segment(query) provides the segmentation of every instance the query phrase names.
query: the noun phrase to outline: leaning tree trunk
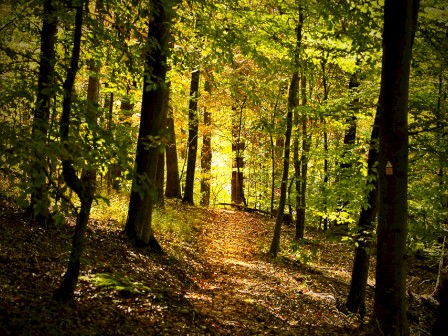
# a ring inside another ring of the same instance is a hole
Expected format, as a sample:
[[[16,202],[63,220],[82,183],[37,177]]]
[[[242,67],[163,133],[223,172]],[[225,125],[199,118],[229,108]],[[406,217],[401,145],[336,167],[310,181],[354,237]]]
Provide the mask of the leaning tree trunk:
[[[55,74],[55,44],[57,29],[57,23],[56,10],[52,0],[45,0],[43,8],[43,23],[41,33],[41,40],[40,63],[38,79],[38,89],[34,114],[32,135],[32,139],[39,143],[34,148],[34,155],[36,161],[32,163],[32,169],[30,179],[32,187],[30,209],[34,218],[42,225],[47,225],[50,219],[49,208],[50,203],[48,194],[46,178],[45,145],[49,127],[49,119],[51,104],[51,99],[54,95],[55,90],[54,86]]]
[[[283,171],[280,192],[279,206],[278,207],[273,237],[270,248],[270,254],[276,257],[280,248],[280,241],[281,229],[283,221],[285,204],[286,203],[287,183],[289,174],[290,148],[292,125],[292,114],[296,104],[295,99],[297,92],[297,88],[299,80],[297,70],[292,76],[290,85],[288,103],[288,110],[286,120],[285,145],[284,152]]]
[[[194,179],[196,166],[196,162],[198,139],[198,99],[200,75],[200,70],[198,68],[192,71],[191,76],[190,98],[189,105],[189,125],[188,148],[187,166],[184,195],[182,201],[183,203],[194,204]]]
[[[407,193],[408,171],[408,112],[407,108],[408,100],[410,64],[412,51],[411,42],[413,15],[417,16],[418,4],[419,0],[386,0],[384,12],[383,55],[379,109],[379,136],[380,142],[378,171],[379,181],[379,205],[378,224],[376,284],[374,310],[372,321],[377,333],[391,336],[409,335],[406,304],[406,269],[405,264],[407,225]]]
[[[280,240],[281,230],[284,214],[285,200],[286,202],[287,183],[289,174],[290,152],[291,135],[292,131],[293,116],[293,112],[297,105],[297,96],[299,81],[299,73],[296,69],[293,73],[288,94],[288,109],[286,119],[286,126],[284,150],[283,172],[280,193],[280,197],[273,237],[270,248],[270,254],[276,257],[280,248]],[[299,59],[298,54],[301,48],[302,32],[302,26],[303,20],[299,20],[296,31],[297,34],[296,39],[296,46],[294,58],[294,67],[297,69],[299,65]],[[300,12],[301,13],[301,8],[299,8]]]
[[[91,184],[92,178],[90,171],[82,175],[82,179],[79,178],[73,164],[70,153],[69,142],[69,129],[73,90],[76,74],[78,70],[79,63],[82,29],[83,8],[81,3],[76,9],[73,49],[70,67],[63,85],[64,96],[63,103],[63,108],[60,123],[60,133],[61,141],[67,152],[62,159],[63,173],[63,177],[65,182],[79,197],[81,204],[79,212],[77,215],[75,231],[72,241],[72,249],[69,260],[67,269],[62,283],[54,295],[55,299],[61,302],[67,302],[72,300],[78,280],[80,267],[80,260],[83,252],[84,244],[84,237],[89,217],[94,194],[94,184]]]
[[[160,125],[163,117],[165,100],[167,65],[167,58],[169,51],[171,8],[167,7],[162,0],[153,0],[153,14],[148,26],[148,35],[145,62],[141,115],[135,163],[135,176],[133,181],[125,232],[130,239],[137,245],[148,246],[156,252],[161,253],[162,249],[155,238],[152,227],[152,216],[154,200],[156,193],[155,185],[159,152],[159,144],[157,138],[160,134]]]

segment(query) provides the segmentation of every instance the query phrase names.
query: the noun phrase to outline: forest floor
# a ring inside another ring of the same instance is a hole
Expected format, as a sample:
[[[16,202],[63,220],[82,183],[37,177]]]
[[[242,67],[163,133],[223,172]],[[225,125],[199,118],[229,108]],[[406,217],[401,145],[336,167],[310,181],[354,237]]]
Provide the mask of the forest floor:
[[[273,220],[259,215],[226,209],[208,209],[169,203],[164,210],[158,210],[155,217],[157,237],[165,251],[165,255],[154,255],[147,250],[132,247],[123,235],[121,226],[113,220],[90,220],[80,280],[73,303],[63,306],[51,300],[52,295],[62,279],[70,249],[73,220],[51,228],[42,228],[23,216],[22,212],[0,198],[0,335],[272,335],[363,335],[363,321],[342,312],[349,288],[353,248],[339,239],[330,239],[327,233],[315,229],[307,230],[305,240],[300,244],[292,245],[293,227],[283,226],[282,251],[275,260],[267,254],[273,230]],[[412,258],[408,279],[411,307],[410,322],[412,335],[428,335],[433,316],[433,309],[423,298],[434,289],[437,270],[437,260],[429,257]],[[367,296],[368,312],[372,310],[373,280],[371,276]]]

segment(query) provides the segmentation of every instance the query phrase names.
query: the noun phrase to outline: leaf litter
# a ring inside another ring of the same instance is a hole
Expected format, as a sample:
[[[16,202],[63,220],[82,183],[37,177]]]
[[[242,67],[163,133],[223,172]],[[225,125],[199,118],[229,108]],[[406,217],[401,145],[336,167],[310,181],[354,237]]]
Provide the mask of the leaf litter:
[[[293,227],[284,225],[282,239],[282,252],[276,260],[267,253],[273,230],[273,221],[260,215],[225,209],[209,209],[198,207],[187,207],[169,202],[160,215],[169,214],[170,224],[184,220],[190,228],[183,235],[172,229],[159,233],[158,238],[165,251],[164,256],[154,255],[147,250],[135,248],[130,245],[117,222],[90,220],[79,282],[73,303],[64,306],[51,301],[52,294],[62,280],[70,250],[73,220],[67,218],[67,224],[43,229],[23,216],[22,212],[3,199],[0,200],[0,335],[358,335],[369,334],[362,321],[354,316],[345,314],[343,308],[349,289],[353,248],[339,240],[329,240],[324,232],[314,229],[308,229],[305,242],[291,250]],[[411,290],[417,295],[427,294],[435,282],[434,270],[425,263],[410,269]],[[429,331],[432,312],[419,303],[419,313],[411,323],[412,333],[416,335]],[[372,309],[374,281],[371,273],[367,296],[368,311]],[[308,256],[307,262],[303,262],[303,255]]]

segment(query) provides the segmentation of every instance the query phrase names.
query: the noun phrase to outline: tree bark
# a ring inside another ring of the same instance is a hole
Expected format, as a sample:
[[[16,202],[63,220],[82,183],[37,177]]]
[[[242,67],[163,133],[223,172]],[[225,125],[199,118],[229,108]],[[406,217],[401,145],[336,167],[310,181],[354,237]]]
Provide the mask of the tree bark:
[[[211,112],[204,107],[204,127],[206,128],[203,135],[203,143],[201,151],[201,199],[200,204],[203,206],[209,206],[210,202],[210,190],[211,184],[210,179],[212,159],[211,134],[211,125],[212,121]],[[205,91],[210,94],[211,92],[211,82],[207,79],[204,86]]]
[[[379,203],[378,226],[376,284],[374,310],[372,320],[377,333],[394,336],[403,335],[409,335],[406,306],[406,269],[405,264],[407,225],[407,193],[408,171],[408,133],[407,112],[410,64],[412,49],[411,38],[412,32],[413,16],[417,15],[419,0],[401,0],[386,0],[384,12],[383,57],[379,106],[379,136],[380,142],[378,171],[379,181]],[[386,170],[386,166],[391,166],[392,171]]]
[[[189,125],[188,148],[187,166],[185,186],[184,195],[182,201],[183,203],[194,204],[194,178],[195,174],[198,140],[198,96],[199,92],[200,70],[198,68],[192,71],[191,76],[190,98],[189,105]]]
[[[168,139],[167,128],[167,118],[169,107],[169,103],[170,83],[167,83],[167,87],[164,98],[165,100],[164,105],[164,109],[161,124],[161,131],[163,138],[163,145],[164,143],[163,149],[159,153],[159,157],[158,161],[156,181],[157,193],[157,202],[156,200],[157,205],[163,207],[164,205],[164,196],[165,174],[165,159],[166,139]]]
[[[244,175],[243,171],[244,165],[244,157],[243,153],[245,149],[245,142],[241,140],[241,135],[243,115],[244,106],[247,98],[245,98],[241,105],[238,113],[237,109],[235,105],[233,105],[232,110],[232,166],[231,193],[231,200],[233,204],[244,204],[247,208],[247,203],[244,194]]]
[[[372,243],[372,238],[378,207],[378,177],[377,173],[378,153],[379,123],[378,110],[371,134],[368,156],[368,170],[366,186],[367,194],[366,198],[367,202],[366,206],[361,211],[357,228],[357,240],[358,246],[356,247],[351,279],[350,291],[347,299],[346,308],[349,311],[364,316],[366,312],[365,303],[365,298],[367,283],[370,260],[370,251]]]
[[[94,195],[94,185],[90,184],[92,177],[90,171],[82,175],[82,179],[78,178],[77,174],[70,156],[69,139],[69,129],[73,90],[76,74],[78,70],[81,42],[83,11],[82,3],[76,9],[73,48],[70,67],[67,73],[67,77],[63,84],[64,97],[63,102],[63,108],[60,123],[60,131],[61,141],[64,145],[67,152],[66,156],[62,160],[64,182],[78,195],[81,205],[78,215],[77,213],[75,232],[72,241],[72,249],[69,260],[67,269],[62,283],[55,293],[54,298],[58,301],[63,302],[67,302],[72,300],[78,280],[80,267],[80,259],[82,255],[84,246],[84,237],[88,222],[92,203]]]
[[[284,152],[283,171],[280,192],[279,206],[278,206],[273,238],[271,244],[269,253],[275,257],[277,256],[280,248],[280,238],[286,200],[287,184],[289,174],[290,152],[290,147],[292,128],[293,111],[296,105],[296,97],[299,78],[298,72],[295,71],[292,76],[289,90],[288,105],[288,110],[286,120],[285,145]]]
[[[308,153],[310,149],[310,141],[307,128],[308,118],[304,112],[302,118],[302,153],[300,159],[298,157],[298,148],[297,151],[296,175],[296,214],[297,212],[295,238],[296,240],[303,239],[304,235],[306,215],[306,195],[307,183],[308,161]],[[301,78],[301,90],[302,106],[305,106],[307,102],[306,93],[306,78],[302,71]]]
[[[446,336],[448,333],[448,324],[446,318],[448,315],[448,279],[444,279],[441,285],[438,295],[437,299],[439,300],[440,304],[436,313],[436,319],[432,327],[431,332],[431,336]]]
[[[292,131],[293,117],[293,112],[297,105],[297,95],[300,77],[297,69],[293,71],[288,94],[288,107],[286,119],[286,126],[285,137],[284,152],[283,173],[282,178],[279,203],[273,237],[270,248],[270,254],[276,257],[280,248],[280,239],[282,222],[283,222],[285,202],[286,201],[287,183],[289,174],[290,152],[291,135]],[[302,34],[303,16],[300,20],[302,13],[302,8],[299,6],[299,21],[296,30],[296,47],[294,53],[294,65],[295,69],[299,68],[299,54],[301,46]]]
[[[324,196],[323,204],[324,210],[323,227],[324,231],[328,229],[329,220],[328,215],[328,184],[329,180],[328,163],[328,135],[327,124],[325,118],[326,117],[322,117],[322,123],[324,127],[324,168],[323,191],[323,198]],[[324,60],[321,64],[322,70],[322,77],[324,93],[323,100],[324,102],[328,100],[328,89],[326,77],[326,69]]]
[[[166,185],[165,196],[168,198],[175,198],[180,199],[181,197],[180,180],[179,176],[178,159],[176,143],[176,138],[175,134],[174,121],[172,113],[169,113],[167,120],[167,127],[169,135],[168,142],[166,148],[166,166],[167,172]]]
[[[40,65],[38,79],[38,89],[34,114],[32,134],[32,139],[38,143],[34,149],[35,162],[32,162],[30,178],[31,184],[31,196],[30,209],[34,218],[42,225],[47,225],[50,220],[49,208],[50,204],[46,179],[45,145],[49,127],[49,118],[51,106],[51,99],[54,95],[55,89],[55,44],[58,21],[56,15],[56,9],[52,0],[45,0],[43,10],[43,20],[41,36]]]
[[[153,0],[152,17],[148,25],[148,32],[147,49],[145,57],[145,63],[141,115],[135,163],[135,176],[133,181],[125,232],[135,245],[148,246],[158,253],[162,253],[162,249],[155,238],[152,227],[152,216],[154,201],[157,192],[155,186],[160,143],[157,138],[160,134],[160,124],[163,117],[165,100],[167,65],[167,58],[169,51],[169,47],[171,20],[170,13],[172,9],[166,6],[162,0]]]
[[[340,164],[339,165],[339,170],[337,176],[337,181],[346,180],[352,178],[352,171],[349,169],[353,166],[350,162],[351,158],[347,158],[349,152],[352,150],[356,140],[356,130],[357,126],[356,123],[357,119],[356,114],[358,109],[359,101],[358,97],[351,100],[350,114],[346,119],[347,127],[344,134],[343,145],[343,150]],[[341,215],[349,204],[349,199],[341,197],[338,199],[336,212],[337,216],[332,224],[336,231],[340,233],[347,234],[348,232],[348,222],[341,217]],[[359,87],[359,83],[356,72],[350,75],[349,86],[349,91],[351,95],[355,89]]]

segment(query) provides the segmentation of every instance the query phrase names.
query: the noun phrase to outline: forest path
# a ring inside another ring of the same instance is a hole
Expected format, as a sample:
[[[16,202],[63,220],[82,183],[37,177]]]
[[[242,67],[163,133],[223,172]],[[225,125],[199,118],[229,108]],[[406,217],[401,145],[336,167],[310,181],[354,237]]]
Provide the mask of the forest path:
[[[302,252],[314,247],[318,252],[308,264],[300,263],[289,247],[294,227],[283,227],[282,252],[275,260],[267,254],[273,231],[273,221],[259,215],[224,209],[209,209],[172,204],[157,212],[157,220],[166,227],[157,229],[159,239],[166,253],[162,256],[151,253],[148,249],[135,248],[122,233],[122,227],[115,221],[91,219],[86,236],[86,245],[80,279],[73,304],[60,307],[50,298],[60,283],[70,251],[70,238],[73,232],[73,219],[68,219],[68,224],[44,228],[24,217],[22,212],[0,197],[0,323],[0,335],[30,335],[36,336],[59,335],[130,335],[147,336],[198,335],[359,335],[355,320],[341,313],[337,308],[346,296],[348,273],[344,271],[351,260],[348,245],[323,239],[322,232],[309,230],[308,242],[299,247]]]
[[[194,279],[200,290],[188,293],[187,297],[197,310],[219,322],[222,327],[223,334],[249,334],[295,335],[299,334],[314,335],[331,335],[331,329],[337,334],[347,334],[351,322],[337,308],[334,287],[328,287],[322,292],[325,281],[318,284],[315,280],[323,281],[326,277],[318,272],[313,272],[312,268],[302,265],[298,262],[286,264],[279,259],[275,260],[269,257],[266,252],[272,237],[273,221],[267,221],[265,217],[232,210],[208,210],[207,222],[199,239],[201,253],[208,270],[203,278]]]

